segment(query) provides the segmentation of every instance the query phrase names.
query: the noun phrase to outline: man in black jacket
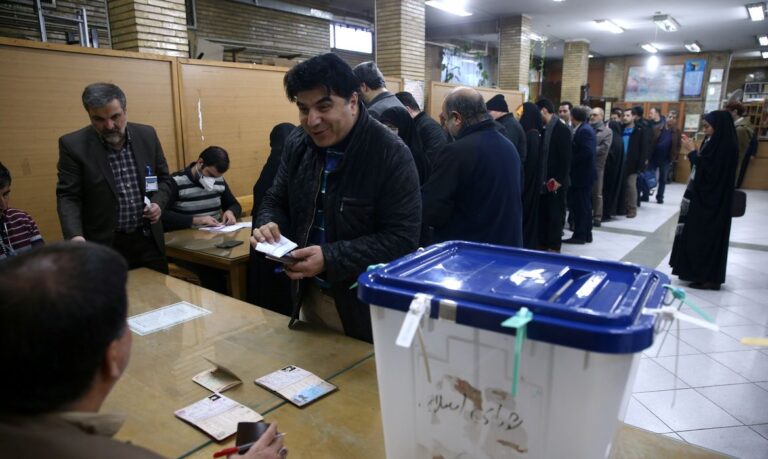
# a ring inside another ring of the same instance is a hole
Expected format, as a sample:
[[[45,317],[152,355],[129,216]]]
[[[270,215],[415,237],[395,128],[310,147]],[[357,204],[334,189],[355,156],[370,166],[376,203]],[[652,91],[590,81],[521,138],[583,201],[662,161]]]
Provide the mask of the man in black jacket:
[[[522,247],[522,225],[521,164],[514,145],[497,130],[494,122],[486,110],[482,95],[472,88],[456,88],[445,99],[440,117],[444,128],[457,140],[447,146],[444,152],[444,161],[433,173],[429,180],[422,188],[424,215],[424,226],[434,227],[434,243],[455,239]]]
[[[372,340],[369,308],[356,299],[356,289],[351,289],[358,275],[371,265],[390,261],[417,249],[421,220],[421,202],[417,172],[411,153],[395,134],[369,116],[358,95],[359,83],[349,66],[337,56],[329,53],[315,57],[296,66],[287,73],[284,79],[286,94],[299,108],[299,119],[304,132],[296,131],[287,139],[281,164],[272,186],[266,194],[255,221],[251,244],[278,241],[282,233],[300,246],[290,254],[297,262],[283,266],[292,281],[293,310],[290,326],[294,324],[302,311],[306,318],[344,331],[349,336],[368,341]]]
[[[624,130],[623,135],[626,154],[625,153],[626,201],[626,214],[627,218],[632,218],[636,217],[638,204],[637,179],[637,175],[645,169],[645,165],[650,153],[651,135],[651,129],[647,127],[643,120],[643,108],[639,106],[624,111],[623,120]]]
[[[545,170],[543,174],[546,180],[540,201],[539,220],[539,237],[540,249],[553,252],[560,252],[562,232],[564,227],[565,201],[567,188],[570,184],[571,140],[571,133],[569,128],[557,117],[553,103],[547,99],[541,99],[535,103],[540,110],[545,127],[543,137],[542,159],[541,163]]]
[[[526,158],[527,150],[525,133],[520,123],[518,122],[513,113],[509,113],[509,109],[503,94],[497,94],[486,102],[486,107],[489,113],[495,121],[505,128],[502,133],[516,146],[521,162],[524,163]]]
[[[590,110],[588,107],[578,106],[571,109],[571,117],[574,128],[571,168],[570,172],[571,186],[568,192],[568,198],[570,210],[573,216],[574,226],[574,232],[571,238],[561,241],[565,243],[580,244],[592,241],[592,209],[591,192],[596,176],[595,160],[596,156],[596,136],[594,130],[587,122]]]
[[[404,106],[414,120],[416,127],[416,131],[431,167],[433,170],[440,162],[440,155],[448,142],[447,136],[440,124],[423,112],[412,94],[408,92],[397,92],[396,97]]]
[[[368,109],[369,115],[379,120],[381,116],[388,108],[397,107],[402,107],[402,105],[395,95],[386,88],[385,78],[374,61],[368,61],[357,65],[353,70],[354,74],[360,82],[359,90],[358,91]]]

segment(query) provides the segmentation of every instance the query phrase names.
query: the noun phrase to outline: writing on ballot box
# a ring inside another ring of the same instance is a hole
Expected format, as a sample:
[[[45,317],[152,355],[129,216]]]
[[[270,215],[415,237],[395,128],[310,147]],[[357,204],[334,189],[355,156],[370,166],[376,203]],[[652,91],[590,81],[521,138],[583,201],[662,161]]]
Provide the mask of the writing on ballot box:
[[[608,456],[614,432],[625,413],[641,351],[653,345],[656,310],[661,307],[668,278],[664,274],[636,265],[466,242],[441,243],[360,275],[358,297],[370,305],[387,457],[555,458],[562,457],[591,459]]]

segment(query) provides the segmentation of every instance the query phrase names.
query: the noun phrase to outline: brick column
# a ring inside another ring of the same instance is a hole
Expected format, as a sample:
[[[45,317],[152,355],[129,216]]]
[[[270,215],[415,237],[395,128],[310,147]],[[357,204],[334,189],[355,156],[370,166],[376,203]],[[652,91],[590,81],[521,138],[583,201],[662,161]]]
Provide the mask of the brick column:
[[[376,23],[375,27],[376,45],[376,63],[385,76],[404,79],[404,90],[412,92],[419,103],[423,104],[425,72],[425,6],[423,0],[376,0]]]
[[[626,58],[622,57],[616,57],[614,58],[607,58],[605,64],[603,91],[603,96],[608,97],[615,97],[620,100],[623,100],[625,85],[625,76]]]
[[[186,7],[185,0],[109,0],[109,17],[112,36],[113,49],[142,52],[181,57],[189,57],[189,44],[186,19]]]
[[[585,40],[576,40],[572,41],[566,41],[564,46],[563,69],[562,83],[560,101],[569,101],[575,105],[579,105],[580,101],[580,87],[587,83],[588,76],[589,48],[589,42]]]
[[[531,29],[531,18],[522,14],[521,16],[506,17],[500,19],[499,64],[498,70],[499,74],[498,82],[500,89],[521,90],[528,87],[531,48],[529,36]]]

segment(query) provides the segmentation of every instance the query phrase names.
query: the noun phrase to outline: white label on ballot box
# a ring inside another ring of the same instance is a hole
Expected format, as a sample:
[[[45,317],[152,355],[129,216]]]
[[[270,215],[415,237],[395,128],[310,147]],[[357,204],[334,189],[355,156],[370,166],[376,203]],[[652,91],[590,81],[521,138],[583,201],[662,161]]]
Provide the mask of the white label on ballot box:
[[[214,394],[206,398],[175,412],[176,416],[199,428],[217,440],[222,440],[235,433],[239,422],[257,422],[264,419],[260,414],[221,394]]]
[[[211,311],[191,304],[187,302],[181,302],[133,316],[128,319],[128,324],[131,330],[138,335],[142,336],[166,329],[211,313]]]

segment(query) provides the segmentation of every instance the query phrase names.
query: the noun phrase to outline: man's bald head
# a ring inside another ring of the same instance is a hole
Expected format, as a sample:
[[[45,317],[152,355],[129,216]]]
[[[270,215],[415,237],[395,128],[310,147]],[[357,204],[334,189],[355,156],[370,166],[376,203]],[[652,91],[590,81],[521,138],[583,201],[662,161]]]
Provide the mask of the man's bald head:
[[[490,118],[482,95],[476,89],[465,87],[458,87],[453,90],[447,95],[443,104],[443,109],[440,116],[443,126],[451,135],[456,136],[461,129],[477,124]]]

